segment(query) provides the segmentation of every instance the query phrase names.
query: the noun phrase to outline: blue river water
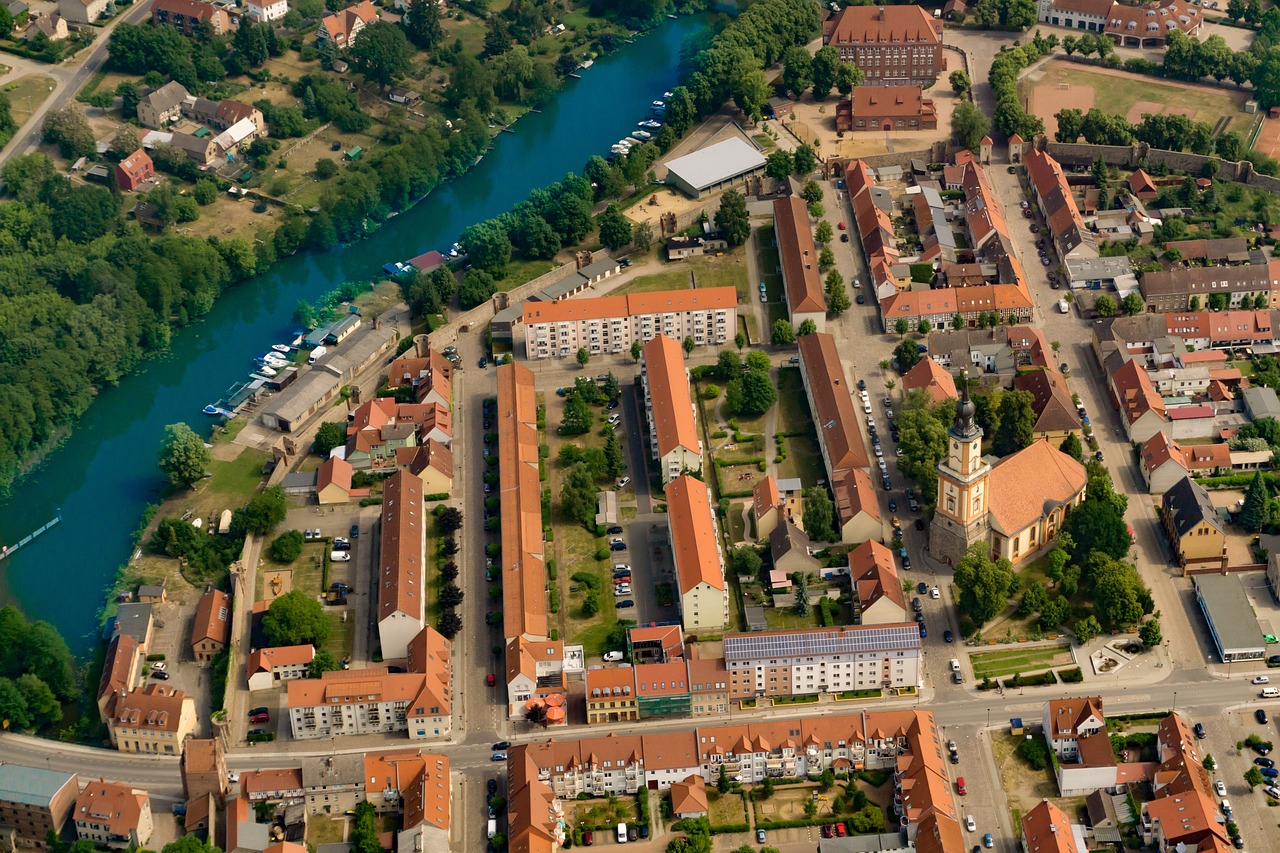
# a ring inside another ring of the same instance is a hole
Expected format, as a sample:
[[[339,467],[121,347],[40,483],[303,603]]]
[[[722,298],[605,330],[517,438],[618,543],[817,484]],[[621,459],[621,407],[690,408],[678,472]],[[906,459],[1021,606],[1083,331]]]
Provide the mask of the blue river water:
[[[155,462],[165,425],[182,420],[207,433],[210,421],[200,410],[233,384],[246,378],[254,357],[289,333],[298,300],[315,300],[344,281],[369,278],[384,264],[450,245],[466,225],[502,213],[537,188],[580,169],[592,154],[603,154],[648,114],[650,102],[677,83],[682,44],[709,26],[705,17],[665,18],[658,27],[583,71],[537,113],[528,114],[514,126],[515,134],[499,134],[491,150],[471,172],[441,187],[363,241],[325,253],[302,253],[278,263],[266,274],[227,290],[204,320],[175,334],[169,351],[100,395],[63,445],[14,488],[11,499],[0,505],[0,543],[15,543],[61,511],[63,521],[0,564],[0,604],[18,604],[31,619],[47,619],[61,631],[76,654],[87,652],[97,634],[96,616],[117,570],[130,556],[130,537],[146,504],[157,499],[164,484]]]

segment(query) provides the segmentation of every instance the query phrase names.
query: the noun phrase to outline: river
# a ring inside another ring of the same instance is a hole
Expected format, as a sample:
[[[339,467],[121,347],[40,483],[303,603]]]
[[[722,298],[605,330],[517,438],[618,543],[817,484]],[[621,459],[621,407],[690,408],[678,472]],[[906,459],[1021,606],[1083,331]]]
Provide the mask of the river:
[[[584,70],[540,110],[518,120],[513,134],[499,133],[492,149],[471,172],[444,185],[362,242],[322,254],[302,253],[276,264],[268,273],[226,291],[204,320],[175,334],[169,351],[100,395],[63,444],[13,490],[11,499],[0,505],[0,542],[14,543],[48,521],[60,508],[63,521],[0,564],[0,604],[18,604],[31,619],[47,619],[62,632],[75,654],[91,649],[104,592],[130,554],[130,537],[147,503],[155,501],[164,485],[154,460],[166,424],[183,421],[206,433],[212,423],[200,410],[235,382],[246,378],[254,357],[289,333],[297,301],[316,299],[346,280],[367,279],[388,261],[403,260],[430,249],[448,246],[465,226],[506,211],[536,188],[580,170],[591,154],[607,154],[612,143],[637,128],[635,122],[648,115],[650,103],[677,82],[682,43],[709,26],[704,16],[664,19],[657,28]]]

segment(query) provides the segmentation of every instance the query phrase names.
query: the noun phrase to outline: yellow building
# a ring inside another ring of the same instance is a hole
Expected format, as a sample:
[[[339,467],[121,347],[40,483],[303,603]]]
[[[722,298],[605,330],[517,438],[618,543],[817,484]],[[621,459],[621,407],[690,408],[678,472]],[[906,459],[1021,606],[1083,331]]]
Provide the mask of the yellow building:
[[[1213,568],[1223,571],[1227,568],[1226,537],[1220,518],[1205,489],[1188,476],[1184,477],[1164,493],[1162,520],[1166,534],[1176,554],[1178,565],[1184,569],[1199,568]]]
[[[185,740],[193,733],[196,723],[194,700],[184,693],[160,683],[152,682],[143,687],[117,693],[110,706],[109,731],[111,742],[119,751],[176,756],[182,754]]]
[[[586,692],[587,720],[589,724],[595,724],[639,720],[639,714],[635,683],[635,673],[632,667],[610,667],[588,670],[586,677]]]

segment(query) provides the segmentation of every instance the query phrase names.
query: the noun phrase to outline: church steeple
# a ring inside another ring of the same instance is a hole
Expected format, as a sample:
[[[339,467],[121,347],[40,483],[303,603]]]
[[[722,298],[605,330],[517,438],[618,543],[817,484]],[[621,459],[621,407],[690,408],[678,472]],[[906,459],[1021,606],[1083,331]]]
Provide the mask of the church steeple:
[[[967,381],[967,371],[962,371],[960,379],[962,394],[956,410],[956,419],[950,431],[954,436],[962,440],[969,440],[982,435],[982,430],[975,423],[976,405],[970,400]]]
[[[957,407],[955,422],[948,430],[948,457],[938,465],[938,491],[935,515],[931,529],[931,549],[937,556],[953,561],[958,560],[970,545],[987,537],[988,519],[986,480],[992,468],[982,459],[983,430],[976,422],[976,407],[969,395],[966,374],[962,372],[960,379],[962,395]]]

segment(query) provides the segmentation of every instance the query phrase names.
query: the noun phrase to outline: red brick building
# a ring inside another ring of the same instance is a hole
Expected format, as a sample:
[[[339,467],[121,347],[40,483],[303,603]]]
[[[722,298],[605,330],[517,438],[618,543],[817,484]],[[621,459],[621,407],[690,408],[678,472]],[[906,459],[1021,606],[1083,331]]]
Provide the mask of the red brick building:
[[[153,162],[145,150],[140,148],[120,162],[115,169],[115,177],[118,188],[122,191],[135,192],[141,184],[154,176],[155,172]]]
[[[850,99],[838,103],[836,109],[836,131],[864,131],[929,130],[937,128],[937,115],[933,100],[923,97],[922,90],[918,85],[904,86],[867,86],[855,88]]]
[[[946,70],[942,47],[942,23],[918,6],[850,6],[824,24],[823,42],[837,48],[841,62],[853,62],[864,74],[868,85],[929,85]]]

